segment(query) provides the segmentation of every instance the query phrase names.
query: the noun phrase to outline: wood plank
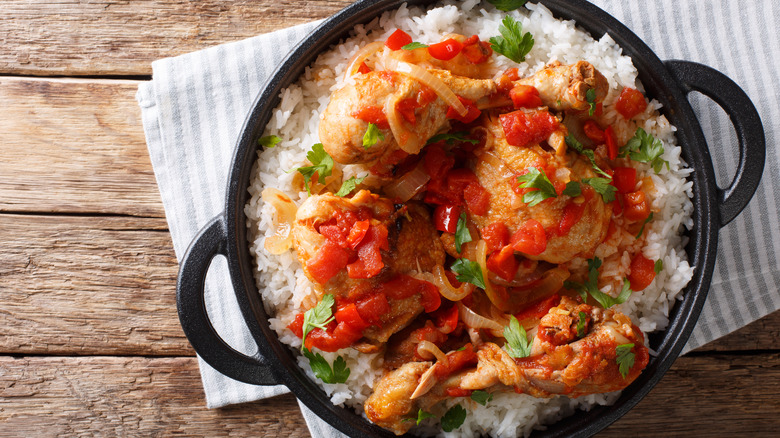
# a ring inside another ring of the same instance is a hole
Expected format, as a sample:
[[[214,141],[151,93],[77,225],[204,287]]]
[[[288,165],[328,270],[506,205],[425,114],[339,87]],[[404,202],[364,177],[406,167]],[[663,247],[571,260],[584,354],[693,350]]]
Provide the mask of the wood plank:
[[[150,75],[152,60],[173,56],[327,17],[350,4],[350,0],[256,0],[206,0],[193,2],[188,0],[156,0],[134,1],[100,0],[89,1],[77,0],[4,0],[0,23],[3,47],[0,51],[0,74],[33,75]]]
[[[286,396],[214,410],[206,409],[196,358],[172,358],[62,357],[16,358],[0,357],[0,437],[79,436],[258,436],[285,436],[296,438],[309,436],[294,396]]]
[[[0,211],[102,213],[165,217],[147,150],[138,107],[134,97],[138,85],[136,81],[62,79],[39,79],[0,77],[0,97],[5,115],[0,120]]]
[[[175,293],[177,266],[165,220],[156,218],[0,215],[0,241],[4,243],[0,258],[0,322],[3,334],[0,338],[0,351],[13,354],[50,354],[193,355],[192,351],[179,325],[176,308]]]
[[[189,436],[254,436],[261,430],[263,436],[305,437],[309,435],[292,395],[215,410],[205,409],[196,360],[192,358],[44,357],[13,358],[0,357],[0,436],[40,436],[41,430],[51,436],[80,436],[84,435],[139,436],[179,434]],[[780,386],[766,383],[780,380],[780,354],[741,356],[721,355],[681,358],[658,386],[632,411],[598,436],[606,437],[631,435],[643,437],[670,436],[765,436],[774,434],[780,425],[776,412],[780,409]]]

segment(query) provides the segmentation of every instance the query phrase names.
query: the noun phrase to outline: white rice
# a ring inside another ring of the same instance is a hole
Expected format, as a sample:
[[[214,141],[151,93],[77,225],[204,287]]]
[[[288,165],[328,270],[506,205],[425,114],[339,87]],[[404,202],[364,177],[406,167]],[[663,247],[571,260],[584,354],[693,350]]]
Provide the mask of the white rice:
[[[516,64],[501,56],[492,56],[498,70],[517,66],[520,76],[528,76],[555,59],[567,65],[582,60],[590,61],[610,82],[610,91],[604,103],[604,122],[613,125],[620,144],[624,144],[640,126],[663,143],[669,166],[656,175],[647,164],[637,163],[639,181],[646,176],[652,179],[654,190],[650,190],[654,220],[648,223],[640,240],[627,233],[618,233],[598,248],[595,254],[603,260],[602,277],[613,280],[602,291],[615,295],[627,274],[633,255],[640,251],[650,260],[662,259],[664,267],[650,287],[636,293],[616,309],[629,315],[644,332],[664,329],[668,323],[668,311],[694,274],[683,248],[687,242],[681,232],[692,227],[692,183],[685,179],[692,172],[682,160],[674,135],[675,128],[658,111],[661,105],[653,100],[644,113],[627,122],[612,107],[624,85],[643,90],[632,62],[607,34],[596,42],[572,21],[557,20],[544,6],[528,3],[525,10],[511,13],[535,39],[535,44],[525,62]],[[257,262],[256,278],[266,310],[273,317],[269,322],[282,341],[297,351],[301,342],[287,327],[295,315],[313,304],[313,289],[293,251],[277,256],[266,253],[263,246],[266,237],[274,233],[273,208],[261,202],[260,193],[266,187],[279,188],[300,205],[307,193],[292,190],[293,173],[284,172],[304,165],[306,152],[318,141],[319,116],[328,104],[330,93],[340,87],[345,65],[353,53],[370,41],[386,39],[397,27],[409,33],[416,42],[435,43],[446,33],[476,34],[484,41],[497,34],[500,23],[506,14],[476,0],[450,1],[428,11],[403,6],[355,29],[352,37],[319,56],[298,81],[282,92],[280,105],[275,109],[264,135],[276,135],[284,140],[278,145],[260,152],[249,189],[252,198],[245,207],[250,233],[251,251]],[[460,403],[470,411],[465,422],[456,432],[442,433],[435,421],[429,420],[412,431],[419,434],[439,434],[446,437],[490,435],[497,437],[524,436],[580,409],[589,410],[593,405],[614,403],[620,393],[594,395],[571,399],[562,396],[549,399],[507,393],[498,395],[485,407],[463,398],[446,401],[434,414],[441,415],[452,405]],[[322,386],[334,404],[350,406],[363,416],[362,404],[371,393],[375,380],[382,375],[382,356],[362,354],[350,348],[322,355],[331,362],[340,354],[352,370],[346,384],[324,384],[312,374],[307,359],[299,357],[299,364],[313,380]],[[347,176],[366,172],[359,166],[338,166]],[[586,259],[571,261],[571,270],[586,269]]]

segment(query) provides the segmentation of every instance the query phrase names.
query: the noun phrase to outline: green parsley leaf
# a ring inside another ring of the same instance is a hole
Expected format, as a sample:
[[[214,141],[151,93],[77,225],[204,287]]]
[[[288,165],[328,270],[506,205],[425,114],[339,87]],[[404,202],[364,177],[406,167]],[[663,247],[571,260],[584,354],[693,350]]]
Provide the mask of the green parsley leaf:
[[[593,151],[584,147],[573,135],[568,135],[565,139],[566,144],[574,149],[579,153],[585,155],[590,161],[593,168],[596,173],[601,175],[607,178],[612,178],[609,174],[603,171],[597,164],[595,160],[595,155]]]
[[[663,260],[661,259],[657,259],[654,265],[654,272],[657,274],[661,272],[664,268]]]
[[[466,131],[461,131],[459,132],[438,134],[430,138],[425,144],[430,144],[435,143],[441,141],[445,141],[449,145],[453,145],[456,141],[461,142],[467,142],[473,144],[478,144],[478,140],[466,138],[469,133]]]
[[[484,406],[493,399],[493,394],[487,392],[482,390],[476,390],[472,392],[471,397],[472,400]]]
[[[366,178],[357,178],[353,176],[342,183],[342,185],[338,191],[336,192],[336,196],[343,197],[355,190],[356,186],[360,184]]]
[[[589,116],[593,116],[597,105],[596,104],[595,99],[596,101],[596,93],[595,89],[592,88],[587,90],[586,95],[586,101],[588,102],[589,106]]]
[[[615,195],[617,191],[616,187],[610,184],[613,180],[610,178],[593,177],[595,178],[586,178],[582,179],[582,182],[587,184],[594,188],[602,197],[604,202],[607,203],[614,201],[616,199]]]
[[[498,9],[507,12],[517,9],[521,7],[525,4],[527,0],[488,0],[488,2],[494,5]]]
[[[535,188],[539,190],[530,191],[524,194],[523,201],[530,206],[534,206],[546,199],[557,197],[557,195],[554,187],[544,172],[540,172],[536,167],[530,167],[528,173],[517,177],[517,182],[522,183],[519,188]]]
[[[582,194],[581,189],[580,183],[575,181],[571,181],[567,183],[562,195],[566,195],[574,198],[579,196]]]
[[[511,315],[510,318],[509,326],[505,327],[503,333],[506,340],[505,346],[509,355],[512,357],[518,358],[529,357],[531,350],[531,342],[528,340],[526,331],[519,323],[515,316]]]
[[[378,126],[370,122],[364,135],[362,140],[363,146],[366,150],[375,145],[379,141],[385,140],[384,134],[379,130]]]
[[[456,249],[457,253],[461,253],[462,244],[473,241],[471,236],[467,224],[466,212],[462,212],[459,217],[457,224],[455,236],[455,241]]]
[[[584,330],[586,322],[587,322],[587,316],[584,311],[580,311],[578,315],[579,319],[578,320],[576,330],[577,328],[577,336],[582,338],[585,334]]]
[[[303,354],[308,359],[313,372],[320,379],[324,382],[332,384],[337,383],[345,383],[351,371],[346,366],[346,361],[339,355],[335,361],[332,368],[325,358],[320,353],[313,353],[304,347]]]
[[[521,23],[510,16],[506,16],[499,27],[499,31],[502,36],[492,37],[489,40],[492,49],[496,52],[518,63],[525,61],[525,57],[530,51],[534,44],[533,36],[528,31],[523,35]]]
[[[331,307],[335,304],[335,298],[331,293],[323,296],[322,300],[314,307],[308,310],[304,314],[304,319],[302,327],[303,332],[302,341],[302,348],[305,349],[305,340],[308,333],[315,328],[320,328],[324,330],[327,324],[334,320]]]
[[[653,212],[650,212],[649,216],[646,218],[641,227],[637,235],[636,234],[636,239],[639,239],[641,235],[642,235],[645,228],[645,225],[653,219]]]
[[[429,47],[428,45],[418,42],[413,42],[402,46],[403,51],[404,50],[412,50],[420,48],[425,48]]]
[[[585,301],[589,293],[602,307],[606,309],[614,305],[624,303],[630,296],[632,292],[629,281],[624,278],[624,284],[620,294],[615,298],[599,290],[597,285],[599,272],[598,270],[602,263],[598,256],[593,259],[588,259],[588,279],[584,284],[568,281],[563,282],[565,288],[577,291]]]
[[[272,148],[277,144],[281,142],[282,140],[281,138],[275,135],[271,135],[269,136],[265,136],[258,139],[258,144],[261,146],[265,148]]]
[[[626,377],[630,370],[633,366],[635,361],[635,354],[631,350],[634,346],[633,342],[632,343],[624,344],[616,346],[616,355],[617,353],[616,361],[619,366],[619,371],[624,378]]]
[[[318,180],[321,184],[325,184],[325,178],[331,175],[334,164],[333,160],[324,149],[322,143],[317,143],[312,146],[312,150],[307,153],[307,158],[313,165],[297,168],[296,170],[303,175],[306,189],[309,194],[311,194],[309,184],[313,175],[316,173],[318,174]]]
[[[426,412],[419,408],[418,415],[416,420],[416,424],[420,426],[421,422],[428,418],[432,418],[436,416],[432,414],[427,412]],[[410,418],[406,419],[402,421],[413,421],[416,419]]]
[[[465,420],[467,413],[465,409],[460,405],[455,405],[447,411],[441,420],[441,424],[443,432],[450,432],[458,428],[462,425]]]
[[[656,139],[641,128],[637,128],[635,136],[628,141],[620,150],[620,156],[624,157],[627,156],[633,160],[648,163],[657,174],[665,163],[668,169],[670,164],[661,157],[665,150],[661,141]]]
[[[477,262],[462,258],[455,261],[451,267],[452,271],[457,274],[456,278],[458,281],[471,283],[483,289],[485,288],[485,284],[480,265]]]

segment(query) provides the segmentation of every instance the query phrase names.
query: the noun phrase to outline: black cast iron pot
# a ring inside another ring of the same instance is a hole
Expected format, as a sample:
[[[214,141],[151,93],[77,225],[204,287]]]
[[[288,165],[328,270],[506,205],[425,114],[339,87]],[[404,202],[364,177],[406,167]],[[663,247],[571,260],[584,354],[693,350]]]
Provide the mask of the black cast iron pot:
[[[696,322],[706,297],[714,267],[719,229],[734,219],[751,199],[760,181],[765,159],[765,141],[760,117],[746,94],[726,76],[704,65],[676,60],[663,62],[633,33],[610,15],[585,1],[565,0],[541,0],[558,18],[571,19],[597,39],[607,32],[633,61],[648,95],[663,103],[665,117],[678,128],[677,136],[685,161],[695,170],[690,178],[693,182],[694,225],[687,248],[690,264],[695,267],[695,275],[671,313],[666,331],[650,336],[649,346],[658,353],[637,380],[628,387],[612,407],[597,406],[588,412],[579,412],[552,425],[536,436],[589,436],[608,426],[640,401],[663,376],[684,346]],[[292,350],[281,343],[269,325],[253,275],[253,257],[249,254],[244,206],[247,201],[251,167],[257,155],[257,141],[279,101],[280,90],[290,85],[319,54],[343,37],[357,24],[366,23],[384,11],[398,7],[402,0],[366,0],[349,6],[322,24],[294,49],[265,85],[245,123],[233,160],[224,212],[205,226],[191,244],[181,264],[177,292],[178,309],[183,330],[200,357],[225,375],[244,382],[260,385],[284,384],[317,415],[350,436],[393,436],[389,432],[371,424],[351,410],[334,406],[325,394],[297,365]],[[219,254],[226,256],[236,297],[244,318],[264,360],[257,360],[238,353],[219,337],[208,318],[204,300],[204,280],[212,259]],[[737,133],[740,156],[737,173],[727,189],[717,187],[710,155],[704,136],[687,98],[690,91],[699,91],[716,101],[729,115]],[[427,1],[411,0],[410,4],[431,3]]]

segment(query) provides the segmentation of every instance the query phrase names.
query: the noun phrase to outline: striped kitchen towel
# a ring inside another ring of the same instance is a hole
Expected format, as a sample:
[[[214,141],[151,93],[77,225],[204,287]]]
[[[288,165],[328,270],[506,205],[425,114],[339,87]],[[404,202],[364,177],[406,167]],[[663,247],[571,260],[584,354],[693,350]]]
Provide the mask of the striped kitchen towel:
[[[775,146],[780,130],[780,94],[776,90],[780,40],[780,2],[768,0],[750,2],[681,0],[653,0],[631,3],[620,0],[594,0],[596,4],[628,26],[663,59],[684,59],[712,66],[735,80],[754,101],[764,122],[768,147],[765,177],[750,205],[734,222],[721,230],[717,261],[708,299],[685,351],[701,346],[780,308],[780,239],[773,238],[780,227],[780,180],[771,177],[780,173],[779,153]],[[137,97],[142,113],[148,148],[165,209],[174,248],[179,260],[197,231],[224,208],[225,189],[232,152],[245,117],[261,87],[290,49],[318,24],[310,23],[185,55],[153,62],[153,80],[140,86]],[[212,265],[206,283],[207,308],[214,325],[229,344],[246,354],[257,355],[257,348],[243,322],[230,286],[226,263],[220,257]],[[736,136],[727,116],[718,106],[696,92],[689,96],[708,140],[718,180],[723,185],[729,182],[737,166]],[[222,375],[200,360],[200,366],[208,407],[216,407],[273,396],[288,391],[284,386],[267,388],[239,383]],[[332,428],[301,407],[313,436],[339,436]]]

